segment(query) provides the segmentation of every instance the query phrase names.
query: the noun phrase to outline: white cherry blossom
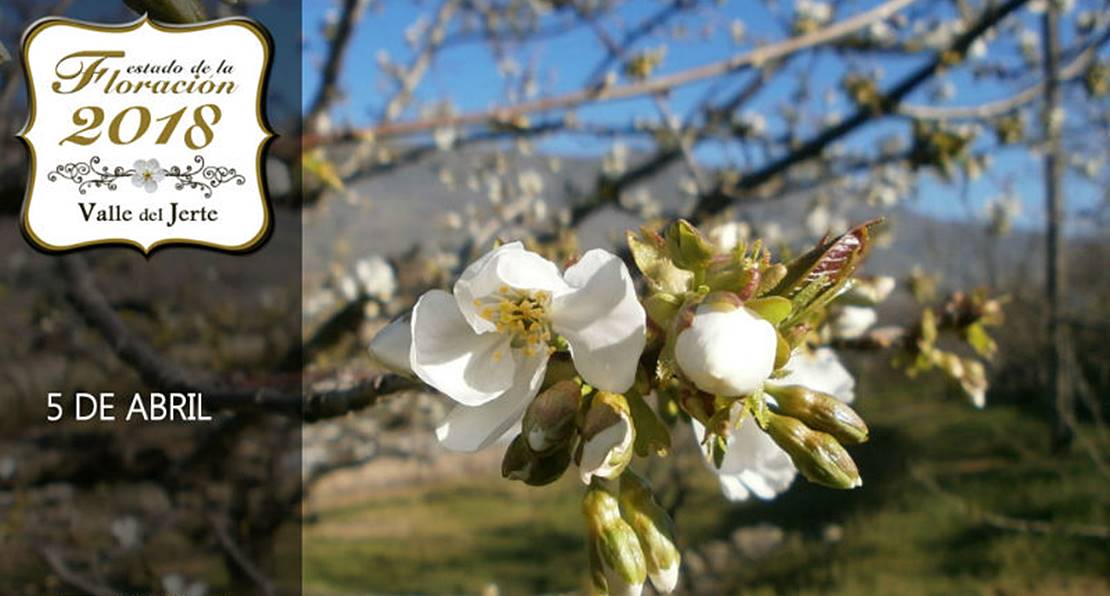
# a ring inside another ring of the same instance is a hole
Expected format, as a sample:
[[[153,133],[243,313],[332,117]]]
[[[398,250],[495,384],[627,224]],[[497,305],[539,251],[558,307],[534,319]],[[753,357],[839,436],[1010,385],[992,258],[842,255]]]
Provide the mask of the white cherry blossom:
[[[520,421],[525,408],[538,391],[557,337],[565,339],[577,370],[587,383],[602,390],[623,394],[634,382],[637,363],[645,343],[646,317],[623,261],[605,250],[590,250],[561,276],[554,264],[516,242],[498,247],[468,267],[454,286],[453,294],[435,289],[421,296],[412,313],[409,365],[416,376],[458,403],[436,431],[441,443],[452,450],[471,451],[485,448]]]

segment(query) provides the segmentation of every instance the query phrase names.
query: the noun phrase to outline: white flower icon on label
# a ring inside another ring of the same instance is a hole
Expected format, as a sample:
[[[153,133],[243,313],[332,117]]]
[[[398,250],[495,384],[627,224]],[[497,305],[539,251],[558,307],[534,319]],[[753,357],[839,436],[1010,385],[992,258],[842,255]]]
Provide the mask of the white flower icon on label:
[[[152,193],[156,192],[158,185],[165,177],[165,172],[160,166],[159,162],[155,159],[149,160],[136,160],[133,165],[134,173],[131,179],[132,183],[135,187],[142,188],[148,193]]]

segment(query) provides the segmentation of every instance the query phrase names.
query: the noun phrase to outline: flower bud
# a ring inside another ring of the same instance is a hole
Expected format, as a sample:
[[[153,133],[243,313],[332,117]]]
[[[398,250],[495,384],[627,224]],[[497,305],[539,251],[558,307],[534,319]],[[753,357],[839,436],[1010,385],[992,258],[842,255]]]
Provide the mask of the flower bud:
[[[669,255],[677,267],[691,271],[699,270],[705,268],[715,254],[713,244],[695,227],[687,221],[680,219],[668,226],[665,234],[665,238]]]
[[[410,363],[410,353],[412,341],[411,322],[411,315],[407,314],[392,322],[378,332],[371,341],[369,348],[370,354],[388,368],[396,372],[406,374],[412,374]]]
[[[812,430],[800,421],[792,417],[766,412],[766,430],[771,437],[791,458],[794,464],[805,477],[813,482],[833,488],[846,489],[855,488],[863,484],[855,464],[841,444],[831,435],[820,431]]]
[[[512,480],[519,480],[531,486],[544,486],[560,478],[570,464],[570,448],[554,449],[549,453],[542,455],[538,455],[529,448],[523,435],[518,435],[509,446],[503,458],[501,471],[504,478]]]
[[[647,576],[646,562],[638,539],[632,528],[622,519],[617,499],[601,487],[591,487],[584,496],[583,511],[586,518],[592,555],[596,552],[596,559],[591,555],[591,563],[600,568],[600,573],[594,573],[595,581],[603,577],[609,594],[618,595],[639,596]]]
[[[675,359],[683,374],[701,390],[711,394],[727,397],[735,397],[749,394],[759,389],[773,369],[778,341],[774,327],[768,322],[735,301],[724,299],[728,294],[714,293],[697,307],[689,327],[680,331],[675,344]]]
[[[576,459],[583,483],[589,484],[594,477],[613,479],[619,477],[631,460],[634,449],[635,431],[627,401],[623,395],[599,391],[594,397],[583,418],[580,431],[581,437]]]
[[[621,513],[625,521],[631,526],[637,537],[644,555],[648,575],[657,592],[665,594],[674,591],[678,580],[680,565],[680,554],[675,544],[673,524],[666,512],[655,502],[650,487],[646,481],[627,469],[621,477],[619,498]]]
[[[573,380],[564,380],[539,393],[528,406],[524,414],[522,424],[522,434],[528,447],[536,454],[544,454],[561,446],[566,446],[575,431],[575,421],[581,396],[581,387]]]
[[[855,444],[866,442],[868,438],[868,429],[865,423],[853,409],[835,397],[800,385],[775,386],[767,385],[764,389],[774,398],[780,412],[787,416],[799,419],[808,427],[830,434],[842,443]]]

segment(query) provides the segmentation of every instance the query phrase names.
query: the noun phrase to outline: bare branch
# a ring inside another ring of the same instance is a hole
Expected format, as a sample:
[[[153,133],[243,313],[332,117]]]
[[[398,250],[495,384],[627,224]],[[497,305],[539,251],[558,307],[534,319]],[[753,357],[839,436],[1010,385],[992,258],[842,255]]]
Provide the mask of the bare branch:
[[[921,105],[904,105],[898,108],[898,113],[916,119],[941,120],[970,119],[988,119],[1009,113],[1040,98],[1044,91],[1044,82],[1041,81],[1010,97],[974,106],[940,107]],[[1110,39],[1110,28],[1100,36],[1100,38],[1082,51],[1065,67],[1060,70],[1059,77],[1061,82],[1075,79],[1083,74],[1093,61],[1097,58],[1099,48]]]
[[[52,549],[46,548],[39,548],[39,554],[55,574],[62,582],[91,596],[116,596],[118,592],[108,587],[100,585],[72,570],[59,553]]]
[[[1019,519],[991,512],[941,488],[937,482],[920,468],[911,468],[911,476],[920,484],[934,494],[950,501],[971,517],[977,518],[987,525],[1000,529],[1045,535],[1057,535],[1104,540],[1110,540],[1110,527],[1088,524],[1055,524],[1043,521]]]
[[[269,596],[273,596],[276,592],[272,581],[266,577],[242,550],[231,535],[225,524],[209,513],[208,518],[222,548],[232,561],[258,588],[260,593]]]
[[[352,34],[367,4],[365,0],[345,0],[330,44],[322,73],[321,81],[316,94],[304,119],[311,127],[315,127],[318,119],[341,95],[338,83]]]
[[[720,212],[729,207],[734,199],[761,187],[792,166],[820,155],[827,146],[874,119],[888,113],[912,91],[931,78],[944,66],[945,56],[953,53],[964,55],[972,42],[999,21],[1025,4],[1026,0],[1010,0],[1004,4],[987,9],[976,23],[953,41],[949,48],[940,52],[927,64],[912,72],[879,98],[878,110],[871,106],[862,106],[850,117],[826,128],[796,149],[756,171],[743,176],[737,184],[728,187],[721,185],[711,193],[701,197],[691,220],[696,222]]]
[[[616,86],[592,87],[561,95],[478,112],[381,125],[367,130],[350,131],[334,134],[307,134],[303,140],[304,148],[370,136],[379,137],[404,135],[423,132],[443,127],[453,127],[511,121],[531,113],[571,108],[586,103],[597,103],[660,93],[681,86],[745,69],[757,67],[792,54],[845,36],[891,16],[915,0],[889,0],[883,4],[818,31],[765,46],[721,61],[639,82]]]
[[[69,283],[68,299],[93,328],[98,330],[121,360],[135,370],[146,383],[166,391],[190,391],[204,393],[206,407],[213,409],[258,410],[302,417],[308,421],[338,416],[376,404],[383,396],[422,387],[420,383],[398,375],[390,374],[376,375],[344,385],[331,382],[331,387],[310,391],[305,394],[285,392],[270,388],[230,389],[211,384],[192,381],[189,374],[166,360],[144,340],[134,334],[116,314],[96,285],[87,263],[81,255],[68,255],[58,260]]]

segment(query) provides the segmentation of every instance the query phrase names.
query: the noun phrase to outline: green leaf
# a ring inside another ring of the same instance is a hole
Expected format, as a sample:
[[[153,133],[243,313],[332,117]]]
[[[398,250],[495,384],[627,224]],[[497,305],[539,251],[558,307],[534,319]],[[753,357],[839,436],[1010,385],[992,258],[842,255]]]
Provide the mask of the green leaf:
[[[752,300],[745,303],[746,307],[754,311],[773,325],[777,326],[788,317],[792,309],[792,305],[791,301],[780,296],[768,296],[768,297]]]
[[[635,452],[642,457],[646,457],[653,453],[663,456],[668,452],[671,446],[670,432],[655,412],[637,392],[630,391],[626,396],[635,428]]]
[[[659,234],[645,227],[641,229],[639,233],[628,231],[627,240],[630,251],[637,266],[654,290],[675,294],[682,294],[689,290],[693,276],[691,272],[682,270],[675,266],[668,254],[665,242]]]

